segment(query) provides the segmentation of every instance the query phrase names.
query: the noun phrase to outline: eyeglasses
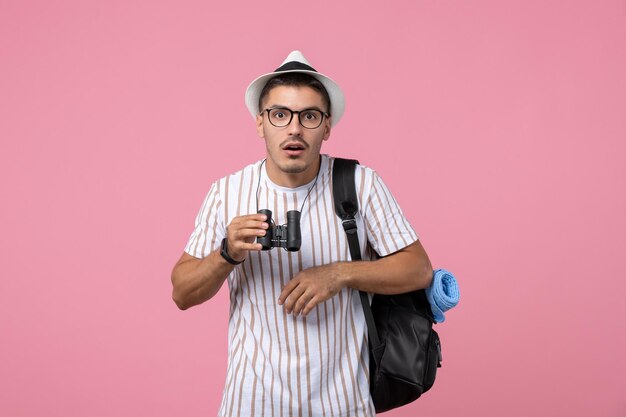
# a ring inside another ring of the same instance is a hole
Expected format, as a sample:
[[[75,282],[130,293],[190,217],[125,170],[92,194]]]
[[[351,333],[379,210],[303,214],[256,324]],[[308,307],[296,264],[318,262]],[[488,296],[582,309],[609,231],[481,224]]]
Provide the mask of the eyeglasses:
[[[294,111],[290,109],[282,107],[277,107],[263,110],[268,113],[268,119],[271,124],[276,127],[283,127],[287,126],[291,123],[294,114],[298,114],[298,120],[301,126],[308,129],[314,129],[319,127],[322,123],[324,116],[329,117],[329,114],[316,109],[307,109],[299,111]]]

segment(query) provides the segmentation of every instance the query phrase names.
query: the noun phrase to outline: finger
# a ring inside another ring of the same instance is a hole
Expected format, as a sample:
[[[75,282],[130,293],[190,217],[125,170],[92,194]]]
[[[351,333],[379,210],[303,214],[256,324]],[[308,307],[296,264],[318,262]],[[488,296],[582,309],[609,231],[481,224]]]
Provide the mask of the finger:
[[[307,302],[302,312],[302,316],[305,316],[312,311],[312,309],[316,307],[319,303],[321,301],[320,297],[314,296]]]
[[[250,221],[257,222],[261,222],[266,223],[267,221],[267,216],[264,214],[251,214],[249,215],[245,215],[234,217],[231,222],[232,223],[241,223]]]
[[[267,229],[269,226],[267,222],[260,221],[256,220],[248,219],[249,220],[244,220],[237,222],[233,222],[231,225],[237,229]]]
[[[236,233],[242,229],[267,229],[270,225],[265,221],[266,215],[249,215],[236,217],[231,220],[227,227],[227,233],[232,234]]]
[[[262,245],[258,243],[251,243],[243,242],[245,243],[241,243],[237,244],[235,250],[240,251],[258,251],[262,250]]]
[[[306,291],[299,298],[296,302],[294,306],[293,312],[294,316],[298,316],[297,315],[302,313],[304,314],[303,310],[308,304],[310,298],[311,298]]]
[[[227,233],[229,238],[234,242],[239,241],[246,242],[250,242],[257,237],[266,235],[267,231],[263,229],[242,229],[231,232],[232,233]]]
[[[257,238],[267,235],[267,231],[263,229],[244,229],[238,230],[228,229],[227,234],[229,241],[229,247],[239,248],[239,243],[254,243]]]
[[[296,278],[295,278],[291,280],[283,287],[283,289],[280,295],[278,300],[278,304],[280,305],[284,304],[285,301],[294,288],[298,286],[300,280]]]
[[[228,252],[234,254],[240,254],[244,253],[248,251],[257,251],[262,250],[262,244],[258,243],[253,240],[249,241],[240,241],[236,240],[231,243],[229,239],[228,246]]]
[[[243,219],[255,219],[261,221],[266,221],[267,217],[265,214],[258,213],[255,213],[251,214],[244,215],[238,216],[234,218]]]
[[[296,303],[303,294],[305,289],[301,287],[303,286],[298,286],[293,290],[287,298],[284,304],[284,307],[287,312],[287,313],[291,313]]]

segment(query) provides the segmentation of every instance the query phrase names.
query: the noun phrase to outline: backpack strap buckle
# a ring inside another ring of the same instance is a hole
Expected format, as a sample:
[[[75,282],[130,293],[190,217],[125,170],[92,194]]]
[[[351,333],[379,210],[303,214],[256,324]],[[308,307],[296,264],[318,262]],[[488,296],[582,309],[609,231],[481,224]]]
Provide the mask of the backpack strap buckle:
[[[356,220],[353,218],[343,219],[342,224],[344,231],[348,234],[352,234],[356,233],[357,225]]]

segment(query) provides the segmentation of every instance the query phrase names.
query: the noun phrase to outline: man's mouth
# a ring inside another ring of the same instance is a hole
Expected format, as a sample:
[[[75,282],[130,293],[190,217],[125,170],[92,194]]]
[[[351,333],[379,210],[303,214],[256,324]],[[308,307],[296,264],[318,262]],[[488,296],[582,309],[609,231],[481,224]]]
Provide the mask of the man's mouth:
[[[299,142],[290,142],[284,145],[283,145],[282,149],[290,156],[298,156],[306,149],[305,145]]]

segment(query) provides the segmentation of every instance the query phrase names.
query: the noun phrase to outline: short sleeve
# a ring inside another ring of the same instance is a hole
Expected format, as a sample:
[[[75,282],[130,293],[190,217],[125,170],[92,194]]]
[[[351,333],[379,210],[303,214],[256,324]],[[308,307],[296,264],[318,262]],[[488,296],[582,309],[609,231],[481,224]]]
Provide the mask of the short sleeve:
[[[194,257],[199,258],[204,258],[211,252],[217,249],[226,233],[224,224],[222,218],[222,204],[219,189],[219,183],[214,183],[208,193],[196,218],[194,231],[193,231],[185,248],[185,252]]]
[[[418,240],[418,236],[408,221],[403,214],[397,202],[385,184],[375,171],[371,171],[372,177],[370,191],[365,200],[363,216],[367,232],[368,241],[372,248],[377,252],[379,256],[386,256],[395,252],[413,243]]]

